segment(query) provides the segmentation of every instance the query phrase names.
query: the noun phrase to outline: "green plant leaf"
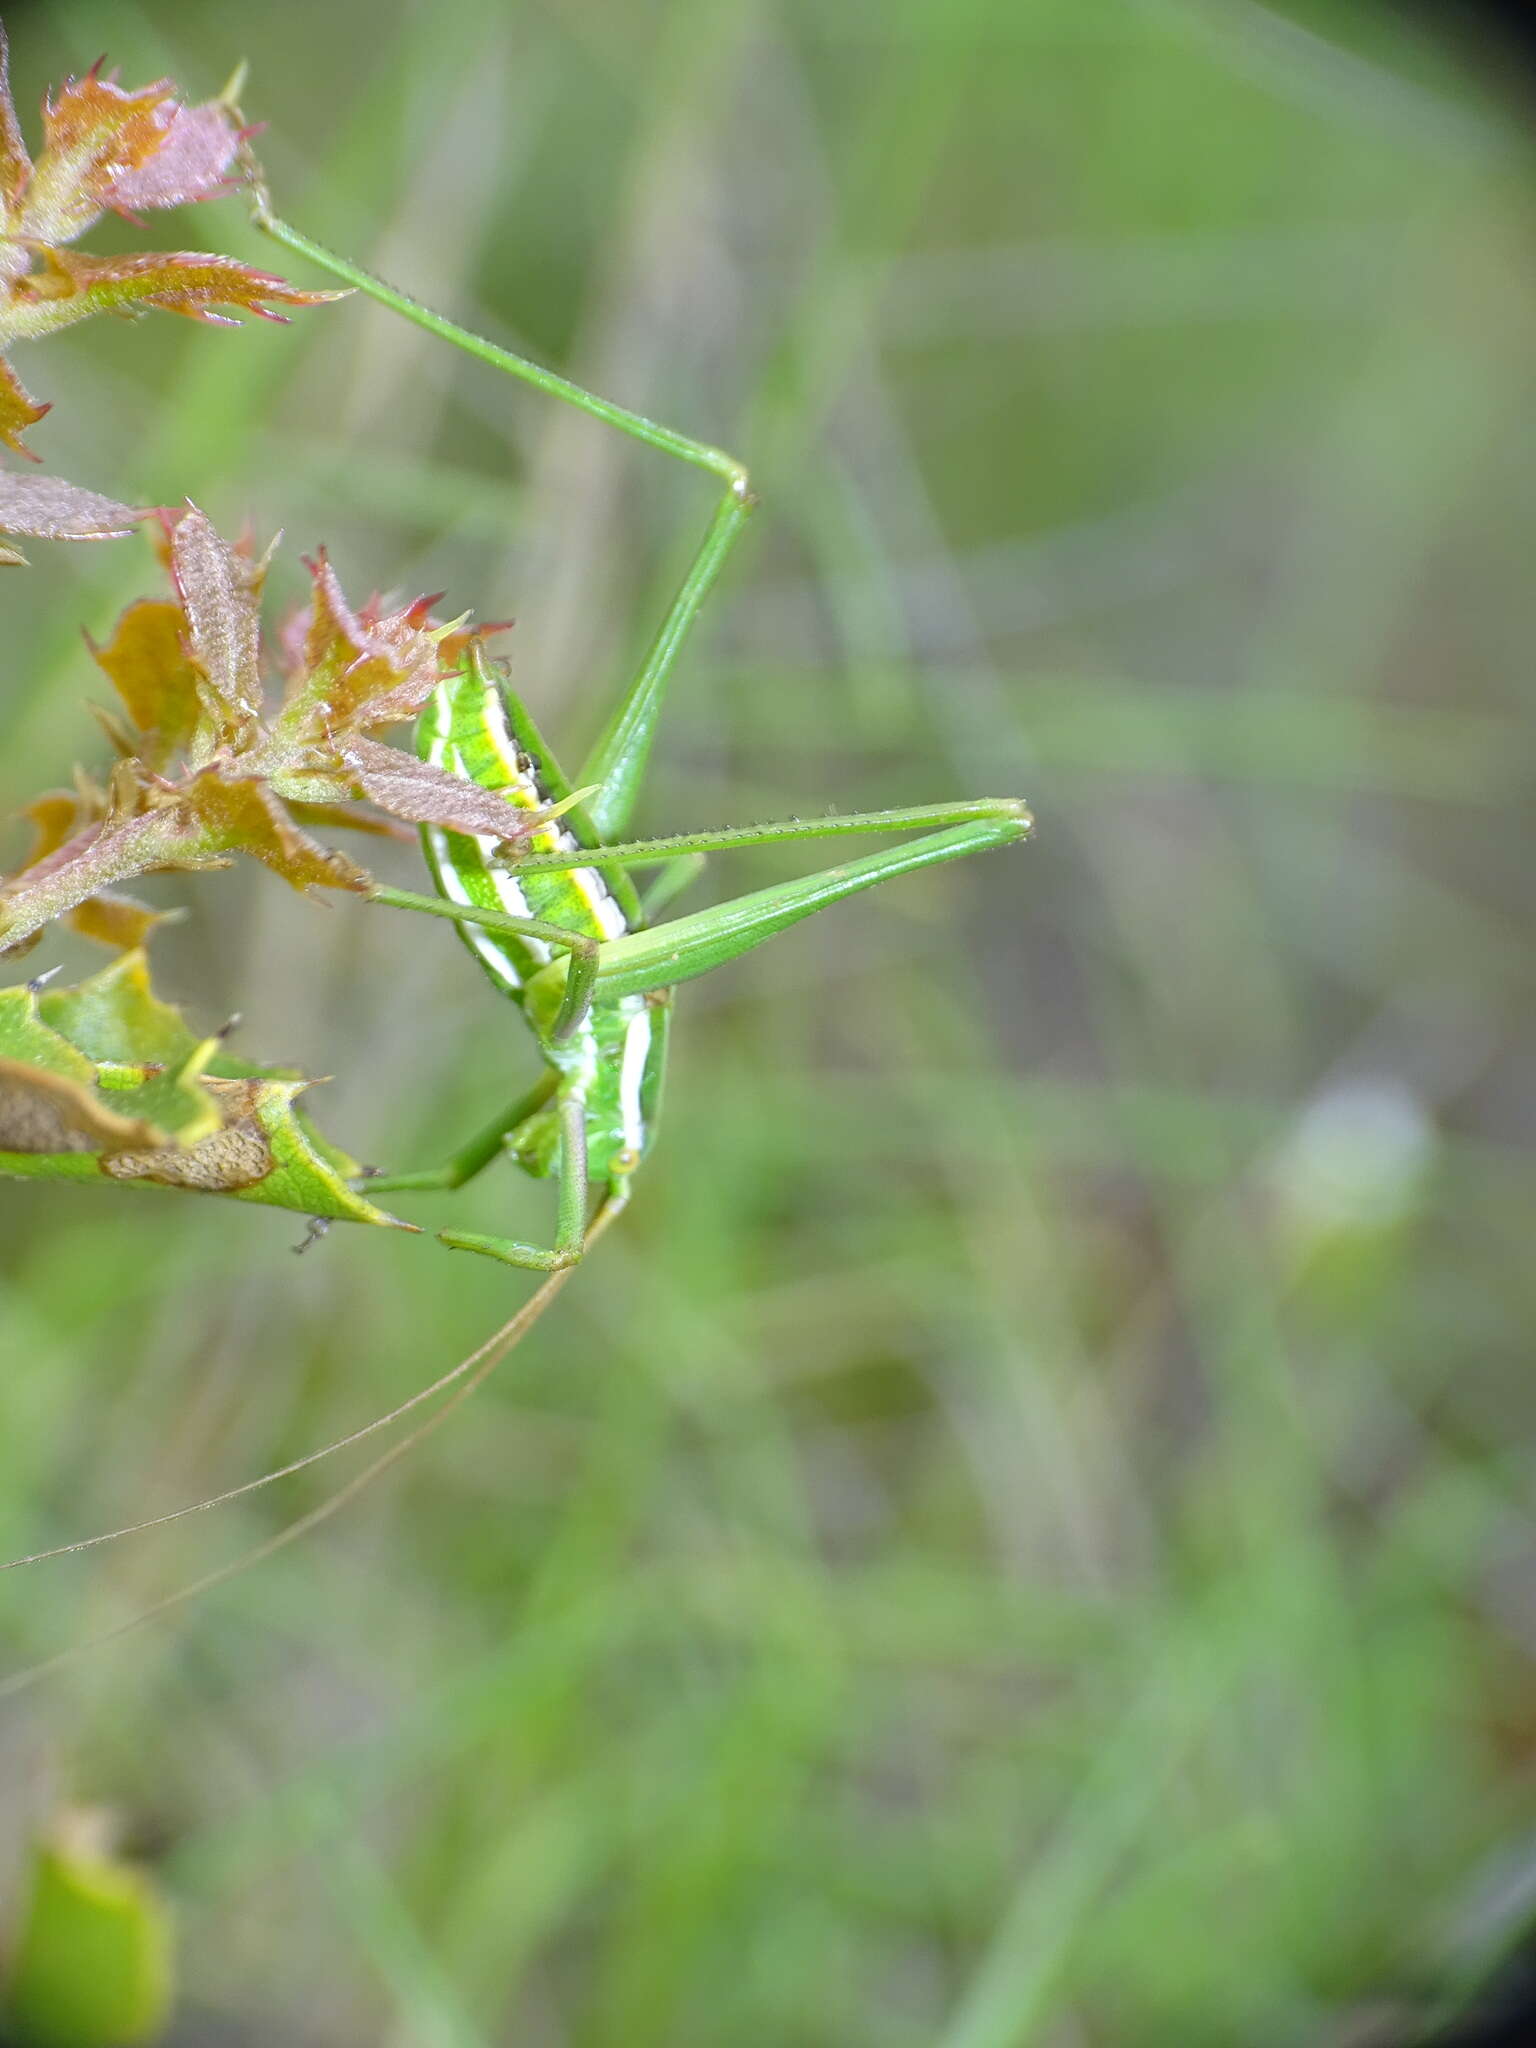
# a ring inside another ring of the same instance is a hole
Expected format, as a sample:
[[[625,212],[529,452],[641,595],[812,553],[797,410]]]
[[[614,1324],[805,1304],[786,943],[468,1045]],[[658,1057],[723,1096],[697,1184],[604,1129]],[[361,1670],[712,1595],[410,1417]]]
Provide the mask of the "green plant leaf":
[[[108,967],[76,986],[48,987],[36,994],[36,1006],[40,1019],[68,1042],[73,1052],[88,1062],[123,1064],[135,1062],[171,1066],[184,1064],[199,1042],[178,1009],[158,997],[152,989],[147,957],[136,951],[113,961]]]
[[[29,1897],[9,1974],[6,2003],[17,2037],[31,2048],[129,2048],[158,2036],[168,2018],[173,1988],[173,1933],[169,1908],[145,1872],[110,1852],[98,1815],[74,1810],[33,1850]]]
[[[297,1100],[312,1083],[290,1070],[256,1065],[228,1053],[220,1036],[197,1038],[176,1009],[154,995],[143,951],[132,951],[78,986],[47,990],[30,983],[0,991],[0,1175],[151,1187],[229,1196],[306,1215],[413,1229],[365,1200],[349,1183],[363,1173],[357,1161],[317,1134]]]

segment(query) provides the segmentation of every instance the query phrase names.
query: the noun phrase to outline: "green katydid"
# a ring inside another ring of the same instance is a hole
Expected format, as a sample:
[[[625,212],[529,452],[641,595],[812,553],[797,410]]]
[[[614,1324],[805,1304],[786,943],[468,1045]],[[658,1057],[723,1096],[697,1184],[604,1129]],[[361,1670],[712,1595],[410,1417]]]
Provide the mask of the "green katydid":
[[[463,673],[442,685],[418,724],[422,757],[501,795],[521,815],[557,804],[565,808],[503,857],[494,842],[425,825],[422,837],[437,896],[376,886],[373,901],[452,920],[494,984],[520,1006],[545,1064],[538,1083],[436,1169],[375,1177],[370,1191],[453,1189],[508,1153],[529,1172],[559,1179],[558,1226],[552,1248],[454,1229],[439,1233],[444,1243],[528,1268],[554,1271],[577,1261],[587,1239],[592,1188],[608,1210],[621,1205],[652,1135],[664,1066],[671,990],[837,901],[911,871],[1018,841],[1031,831],[1030,814],[1017,799],[986,799],[640,840],[626,839],[663,702],[682,647],[755,504],[746,468],[733,457],[599,397],[437,314],[278,219],[253,164],[251,182],[256,224],[285,247],[469,354],[714,477],[724,488],[709,526],[644,660],[581,771],[574,792],[520,701],[492,673],[479,646],[471,645]],[[684,881],[709,853],[782,841],[913,830],[923,837],[654,927],[646,918],[676,893],[670,876],[642,900],[629,870],[657,863],[686,862]]]
[[[672,990],[844,898],[910,872],[1025,839],[1033,821],[1020,800],[988,799],[626,840],[667,688],[690,629],[755,505],[746,468],[731,457],[593,394],[451,322],[295,230],[275,216],[254,161],[247,166],[256,224],[288,248],[456,347],[713,476],[724,488],[707,530],[635,679],[630,684],[572,788],[520,702],[493,673],[480,642],[469,640],[462,672],[441,683],[418,723],[417,748],[425,760],[502,796],[510,809],[508,838],[471,837],[431,824],[421,829],[435,896],[375,884],[374,903],[451,920],[494,984],[520,1007],[544,1064],[537,1083],[437,1168],[368,1177],[368,1192],[455,1190],[502,1156],[559,1181],[558,1224],[552,1248],[452,1228],[439,1233],[444,1243],[548,1275],[536,1293],[476,1352],[393,1409],[334,1442],[219,1495],[125,1527],[10,1561],[15,1566],[89,1548],[217,1506],[292,1474],[382,1429],[451,1387],[451,1397],[327,1500],[247,1554],[172,1594],[108,1633],[114,1636],[225,1581],[327,1519],[466,1400],[548,1305],[589,1243],[615,1219],[655,1129]],[[647,922],[714,852],[785,842],[915,830],[915,840],[655,926]],[[22,1688],[93,1643],[82,1643],[0,1683],[0,1697]],[[641,897],[630,870],[661,865],[664,877]]]

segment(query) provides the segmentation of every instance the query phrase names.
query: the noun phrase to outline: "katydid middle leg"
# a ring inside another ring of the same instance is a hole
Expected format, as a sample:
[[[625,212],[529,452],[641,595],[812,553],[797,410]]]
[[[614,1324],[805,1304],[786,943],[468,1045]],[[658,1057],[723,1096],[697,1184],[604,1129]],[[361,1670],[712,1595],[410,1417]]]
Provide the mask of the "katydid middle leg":
[[[375,884],[368,900],[394,908],[409,910],[509,937],[534,938],[568,955],[569,963],[565,997],[550,1034],[557,1044],[568,1040],[579,1028],[590,1008],[597,966],[598,942],[591,937],[541,919],[519,916],[486,906],[459,903]]]
[[[555,1069],[547,1067],[537,1082],[437,1167],[396,1173],[369,1174],[367,1185],[372,1192],[449,1192],[463,1187],[506,1153],[506,1141],[524,1120],[545,1105],[553,1094],[559,1078]]]
[[[566,1090],[559,1101],[560,1136],[559,1184],[556,1245],[549,1250],[511,1239],[450,1229],[438,1232],[439,1241],[451,1248],[477,1252],[518,1268],[557,1271],[578,1262],[585,1248],[589,1189],[584,1098],[579,1090]]]
[[[555,1272],[581,1258],[586,1236],[589,1190],[584,1094],[549,1067],[538,1083],[440,1166],[419,1171],[371,1176],[369,1185],[380,1192],[449,1190],[464,1185],[504,1153],[516,1129],[558,1092],[559,1129],[557,1234],[553,1249],[497,1236],[450,1230],[438,1232],[440,1241],[453,1248],[475,1251],[521,1268]],[[599,950],[595,940],[540,920],[380,886],[370,899],[390,907],[412,910],[509,936],[536,938],[563,951],[566,967],[565,990],[550,1037],[557,1043],[573,1035],[591,1008]]]

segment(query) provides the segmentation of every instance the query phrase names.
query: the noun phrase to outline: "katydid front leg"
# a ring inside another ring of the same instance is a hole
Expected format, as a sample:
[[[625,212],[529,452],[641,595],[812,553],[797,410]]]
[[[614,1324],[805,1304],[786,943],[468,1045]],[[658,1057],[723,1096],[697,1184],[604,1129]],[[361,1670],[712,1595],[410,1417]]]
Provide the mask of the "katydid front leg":
[[[590,1010],[597,966],[598,942],[592,937],[540,919],[518,916],[498,909],[460,903],[376,884],[368,895],[370,901],[443,919],[465,927],[483,929],[505,937],[534,938],[569,955],[565,998],[551,1028],[550,1037],[557,1046],[568,1041],[580,1027]]]

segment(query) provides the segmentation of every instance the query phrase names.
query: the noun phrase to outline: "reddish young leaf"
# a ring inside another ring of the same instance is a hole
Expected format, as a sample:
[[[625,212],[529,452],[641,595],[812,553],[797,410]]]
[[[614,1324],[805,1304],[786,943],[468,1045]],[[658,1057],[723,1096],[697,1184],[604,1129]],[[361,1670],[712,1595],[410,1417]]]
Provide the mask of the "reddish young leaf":
[[[365,893],[372,880],[361,867],[313,838],[306,825],[345,823],[387,833],[396,828],[346,808],[362,802],[393,819],[442,824],[468,835],[510,842],[557,813],[527,813],[369,737],[371,732],[414,714],[442,677],[458,668],[466,642],[462,627],[432,626],[427,598],[382,616],[375,603],[354,614],[322,556],[313,563],[314,598],[300,630],[281,636],[290,677],[286,704],[269,724],[262,699],[258,599],[267,564],[247,542],[231,547],[197,508],[162,514],[155,541],[176,586],[175,600],[145,600],[125,610],[106,646],[90,650],[117,690],[128,718],[101,716],[117,758],[105,789],[82,778],[75,793],[44,798],[32,809],[39,840],[24,868],[0,883],[0,949],[18,949],[60,917],[107,943],[137,942],[152,914],[115,891],[140,874],[220,865],[240,851],[261,861],[301,890],[333,886]]]
[[[194,107],[173,105],[157,151],[138,167],[119,176],[113,183],[109,203],[116,210],[130,216],[144,209],[172,207],[210,197],[228,189],[230,172],[239,146],[240,134],[228,107],[216,100]]]
[[[14,451],[33,460],[38,459],[25,446],[21,438],[22,434],[44,416],[49,409],[48,404],[38,405],[25,390],[4,357],[0,354],[0,440]]]
[[[31,175],[32,165],[22,137],[10,91],[8,69],[8,45],[3,23],[0,23],[0,231],[4,228]]]
[[[87,640],[92,655],[114,685],[138,733],[122,751],[135,751],[149,769],[164,769],[179,751],[189,747],[203,709],[199,689],[199,673],[187,651],[188,624],[182,606],[170,600],[139,600],[121,614],[109,642],[100,647]]]
[[[202,512],[192,506],[177,522],[172,539],[172,570],[189,630],[189,652],[208,689],[220,727],[214,738],[223,742],[261,716],[257,605],[248,570]]]
[[[405,824],[390,816],[374,817],[358,805],[340,802],[309,802],[289,796],[284,798],[289,814],[304,828],[344,829],[363,835],[390,839],[402,845],[415,846],[418,835]]]
[[[33,801],[23,813],[35,827],[35,841],[25,866],[27,870],[45,869],[76,840],[81,851],[99,835],[103,804],[99,793],[51,792]],[[104,890],[64,913],[71,928],[102,943],[125,950],[140,946],[158,924],[178,917],[180,912],[157,912],[133,898]]]
[[[69,914],[68,923],[76,932],[99,943],[124,952],[143,946],[160,924],[178,921],[183,913],[177,910],[159,911],[122,892],[103,891],[79,905]]]
[[[52,791],[34,800],[22,813],[34,826],[34,843],[20,872],[44,880],[52,868],[67,866],[73,854],[86,846],[99,834],[102,803],[84,792]],[[3,908],[4,887],[0,887],[0,926],[4,923]],[[69,922],[75,923],[75,915],[65,912]],[[28,941],[19,950],[27,950]]]
[[[188,827],[211,848],[238,850],[260,860],[301,892],[316,887],[339,887],[363,892],[372,885],[369,875],[345,856],[319,844],[295,825],[283,806],[260,779],[229,779],[210,768],[176,788],[172,798],[184,830]]]
[[[0,533],[52,539],[96,539],[121,536],[131,531],[141,515],[116,501],[58,479],[0,470]],[[0,439],[21,453],[29,455],[20,438],[21,431],[43,416],[48,408],[34,405],[0,356]],[[26,559],[19,551],[0,544],[0,564],[24,565]]]
[[[413,718],[426,702],[441,675],[437,635],[425,630],[416,605],[384,618],[362,619],[350,609],[322,548],[308,563],[314,592],[304,624],[301,659],[289,681],[288,698],[278,728],[283,734],[321,744],[343,732],[369,729]]]
[[[436,824],[463,835],[510,842],[527,837],[560,812],[561,805],[522,811],[497,791],[488,790],[390,745],[353,735],[341,741],[337,750],[342,765],[352,774],[366,799],[381,809],[415,824]]]
[[[55,478],[0,471],[0,533],[57,539],[95,539],[121,536],[131,531],[139,515],[126,506]],[[17,564],[25,558],[8,549],[5,556]]]
[[[112,792],[92,818],[84,805],[76,817],[77,830],[41,858],[35,858],[0,889],[0,949],[20,944],[42,925],[74,914],[135,877],[150,873],[226,866],[230,855],[241,851],[263,862],[300,891],[323,886],[366,892],[371,878],[353,862],[314,841],[296,825],[262,779],[224,775],[217,763],[170,785],[136,778],[137,763],[119,763]],[[96,937],[127,917],[115,899],[101,918],[87,918],[84,929]]]
[[[34,168],[27,160],[12,108],[8,138],[0,108],[0,160],[10,159],[8,189],[12,236],[55,246],[75,240],[110,207],[131,217],[149,207],[174,207],[226,190],[241,138],[230,108],[217,101],[190,108],[177,102],[172,81],[162,79],[131,93],[94,70],[83,78],[70,80],[44,106],[45,146]]]
[[[51,791],[34,800],[22,813],[33,823],[36,839],[26,865],[30,866],[47,858],[65,844],[76,830],[81,818],[81,801],[78,794],[64,791]]]
[[[229,190],[242,138],[235,113],[220,100],[190,107],[179,102],[169,79],[130,92],[97,69],[68,82],[44,104],[45,144],[34,163],[27,150],[9,91],[7,47],[0,31],[0,350],[15,340],[43,337],[102,311],[130,316],[155,308],[206,321],[226,322],[228,309],[280,320],[278,307],[316,304],[340,294],[301,291],[266,273],[218,255],[172,254],[94,258],[66,253],[69,246],[110,208],[133,220],[145,209],[177,206]],[[0,441],[25,454],[21,435],[42,413],[0,360]]]
[[[212,324],[240,324],[212,308],[230,306],[279,323],[285,318],[263,302],[300,306],[318,305],[345,295],[332,291],[301,291],[278,278],[227,257],[203,254],[145,254],[96,259],[58,248],[42,249],[43,269],[16,281],[9,304],[0,302],[0,345],[40,338],[107,311],[131,317],[150,309],[164,310]]]
[[[0,950],[8,950],[25,944],[38,929],[58,919],[71,917],[80,907],[138,876],[164,871],[229,865],[207,833],[197,831],[193,823],[168,807],[127,816],[111,815],[86,824],[52,854],[27,866],[0,887]]]
[[[79,79],[72,79],[44,103],[45,145],[18,207],[13,233],[43,244],[71,242],[93,224],[107,207],[115,182],[147,164],[164,144],[174,101],[171,83],[163,79],[131,94],[94,71]]]

